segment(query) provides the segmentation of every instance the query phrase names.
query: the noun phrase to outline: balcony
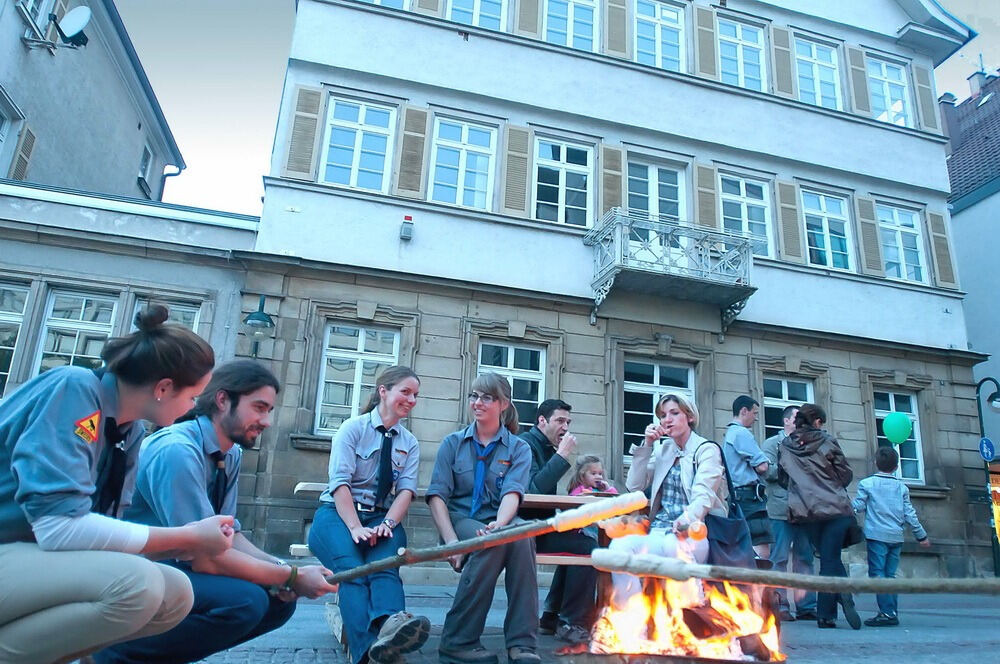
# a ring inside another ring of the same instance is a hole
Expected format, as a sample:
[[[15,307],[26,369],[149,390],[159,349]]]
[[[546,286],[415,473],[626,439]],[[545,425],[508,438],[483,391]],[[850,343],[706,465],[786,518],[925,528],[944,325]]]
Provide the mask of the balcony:
[[[754,240],[740,235],[684,225],[674,220],[650,217],[643,212],[615,207],[609,210],[594,229],[585,236],[584,244],[594,247],[594,277],[592,282],[595,304],[591,318],[596,318],[597,309],[614,288],[635,293],[663,296],[711,304],[719,306],[723,334],[738,315],[756,289],[750,282]]]

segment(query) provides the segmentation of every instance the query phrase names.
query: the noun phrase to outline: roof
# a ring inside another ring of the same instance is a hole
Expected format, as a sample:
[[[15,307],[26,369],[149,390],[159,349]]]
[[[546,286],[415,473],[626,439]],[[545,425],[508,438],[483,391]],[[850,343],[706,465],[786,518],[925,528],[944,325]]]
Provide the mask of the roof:
[[[953,115],[952,136],[952,152],[948,160],[948,166],[951,189],[950,201],[954,202],[972,193],[1000,177],[1000,77],[993,76],[989,78],[978,94],[967,99],[953,109],[945,109]]]

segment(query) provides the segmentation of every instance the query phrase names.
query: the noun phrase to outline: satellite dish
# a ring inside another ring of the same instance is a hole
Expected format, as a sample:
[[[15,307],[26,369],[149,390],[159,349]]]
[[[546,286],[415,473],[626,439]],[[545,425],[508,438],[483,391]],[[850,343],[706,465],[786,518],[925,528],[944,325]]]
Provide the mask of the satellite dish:
[[[89,40],[83,32],[83,30],[89,23],[92,17],[92,13],[89,7],[83,6],[78,6],[66,13],[63,17],[61,21],[56,21],[56,26],[63,42],[75,46],[85,46]]]

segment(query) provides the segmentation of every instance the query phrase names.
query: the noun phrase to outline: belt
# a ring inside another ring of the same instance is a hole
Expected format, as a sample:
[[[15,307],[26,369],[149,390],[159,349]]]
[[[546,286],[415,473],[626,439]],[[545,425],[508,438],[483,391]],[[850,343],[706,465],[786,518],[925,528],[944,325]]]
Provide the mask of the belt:
[[[766,494],[765,485],[758,482],[737,487],[735,487],[736,499],[739,500],[751,500],[762,501],[766,500]]]
[[[366,506],[358,502],[355,502],[355,508],[357,512],[362,513],[369,513],[383,511],[388,511],[384,508],[373,506]]]

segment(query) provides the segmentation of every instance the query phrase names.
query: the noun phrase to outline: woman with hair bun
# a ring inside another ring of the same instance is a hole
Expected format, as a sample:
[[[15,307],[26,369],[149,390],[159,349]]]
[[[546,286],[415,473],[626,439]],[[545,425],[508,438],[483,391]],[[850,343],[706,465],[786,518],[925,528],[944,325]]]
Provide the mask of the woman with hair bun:
[[[24,384],[0,403],[0,661],[33,663],[68,661],[117,642],[164,632],[179,623],[191,609],[193,598],[190,582],[178,571],[135,554],[217,555],[232,546],[232,517],[218,516],[176,528],[153,528],[118,520],[133,486],[136,460],[144,431],[141,419],[165,427],[189,409],[210,378],[215,356],[210,346],[193,332],[179,325],[164,325],[168,309],[155,304],[136,315],[137,332],[108,341],[100,354],[105,366],[94,370],[71,366],[52,368]]]

